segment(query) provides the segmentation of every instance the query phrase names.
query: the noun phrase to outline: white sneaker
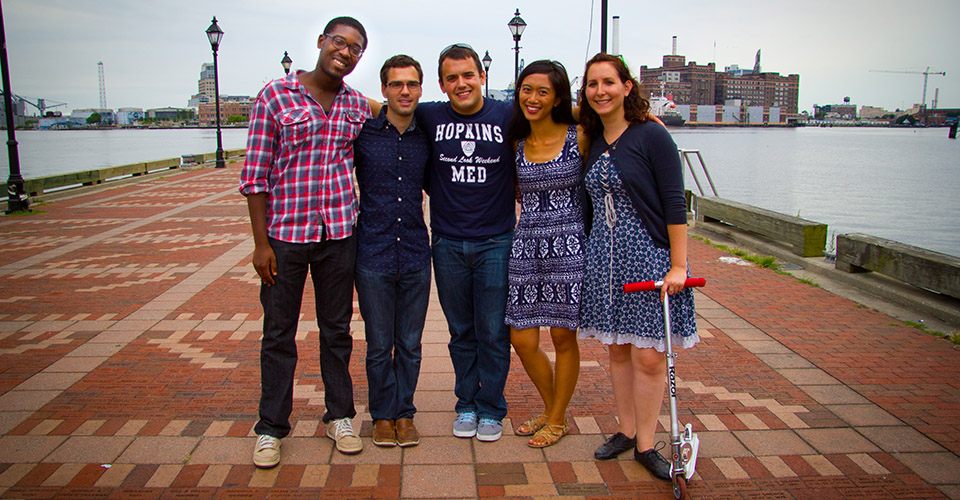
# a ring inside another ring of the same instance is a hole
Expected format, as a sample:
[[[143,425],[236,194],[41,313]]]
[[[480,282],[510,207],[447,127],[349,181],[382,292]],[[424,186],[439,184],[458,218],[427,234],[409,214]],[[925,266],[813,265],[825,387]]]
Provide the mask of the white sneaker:
[[[280,439],[267,435],[258,435],[255,450],[253,456],[254,465],[260,468],[271,468],[277,465],[280,460],[280,448],[281,444]]]
[[[345,454],[355,454],[362,451],[362,440],[354,433],[351,418],[343,418],[330,421],[326,425],[326,431],[328,437],[335,441],[337,450]]]

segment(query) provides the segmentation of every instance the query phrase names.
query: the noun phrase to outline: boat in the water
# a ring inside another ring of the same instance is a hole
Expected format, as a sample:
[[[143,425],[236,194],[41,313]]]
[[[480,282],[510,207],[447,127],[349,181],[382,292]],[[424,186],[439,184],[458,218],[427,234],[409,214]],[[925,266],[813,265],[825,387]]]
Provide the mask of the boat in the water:
[[[668,126],[682,126],[685,122],[683,116],[677,111],[676,106],[671,97],[665,94],[664,89],[665,84],[661,80],[660,85],[660,95],[655,95],[652,91],[649,98],[650,106],[650,112],[656,116]]]

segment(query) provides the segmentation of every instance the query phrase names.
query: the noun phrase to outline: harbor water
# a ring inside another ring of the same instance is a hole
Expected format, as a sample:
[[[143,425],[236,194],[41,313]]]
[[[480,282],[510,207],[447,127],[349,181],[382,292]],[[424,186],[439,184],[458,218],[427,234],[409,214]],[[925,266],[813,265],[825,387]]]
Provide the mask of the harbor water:
[[[879,128],[825,128],[807,127],[794,129],[716,128],[704,129],[673,129],[672,135],[680,148],[700,149],[720,196],[778,212],[828,224],[828,249],[836,234],[858,232],[889,239],[960,257],[960,141],[947,139],[947,129]],[[697,192],[687,170],[686,188]],[[702,175],[700,184],[709,189]]]
[[[960,141],[947,139],[946,129],[874,128],[804,128],[790,129],[744,128],[676,128],[670,130],[679,148],[700,150],[721,197],[828,224],[828,248],[835,234],[858,232],[886,238],[960,257]],[[175,129],[169,130],[17,131],[22,177],[29,178],[213,151],[217,148],[214,129]],[[224,129],[223,148],[228,149],[245,147],[246,129]],[[1,155],[0,175],[7,176],[7,155]],[[687,188],[696,192],[696,186],[687,173]],[[707,189],[706,179],[699,172],[702,185]]]

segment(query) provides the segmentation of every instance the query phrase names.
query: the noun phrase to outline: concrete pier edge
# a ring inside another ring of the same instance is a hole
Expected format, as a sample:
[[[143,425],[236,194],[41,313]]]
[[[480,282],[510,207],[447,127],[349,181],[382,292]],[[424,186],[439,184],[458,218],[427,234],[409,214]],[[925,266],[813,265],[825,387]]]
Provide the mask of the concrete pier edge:
[[[960,334],[960,300],[916,287],[876,273],[847,273],[837,269],[823,257],[799,257],[787,246],[724,224],[690,220],[689,234],[708,238],[717,243],[732,243],[759,254],[773,256],[779,260],[803,268],[799,270],[786,270],[800,279],[810,279],[827,290],[883,312],[903,321],[925,323],[929,329],[949,335]]]

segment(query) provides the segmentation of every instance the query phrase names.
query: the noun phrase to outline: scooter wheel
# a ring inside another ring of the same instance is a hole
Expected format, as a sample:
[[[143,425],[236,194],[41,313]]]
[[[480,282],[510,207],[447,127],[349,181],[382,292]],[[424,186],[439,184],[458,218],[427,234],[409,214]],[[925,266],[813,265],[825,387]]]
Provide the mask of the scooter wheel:
[[[687,480],[683,474],[673,475],[673,491],[675,499],[680,500],[687,500],[690,498],[688,493],[687,486]]]

